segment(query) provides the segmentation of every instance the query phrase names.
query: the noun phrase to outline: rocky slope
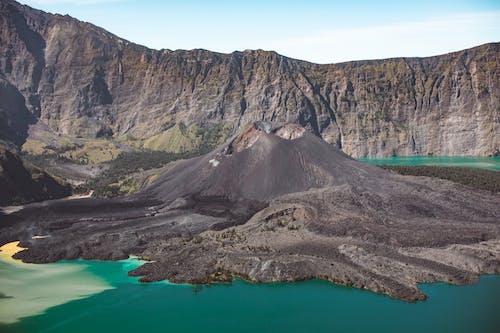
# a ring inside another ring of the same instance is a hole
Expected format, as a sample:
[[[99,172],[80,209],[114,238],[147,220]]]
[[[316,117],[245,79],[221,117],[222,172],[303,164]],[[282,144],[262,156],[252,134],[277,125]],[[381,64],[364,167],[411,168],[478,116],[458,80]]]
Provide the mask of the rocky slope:
[[[416,287],[419,282],[446,281],[457,285],[476,282],[479,274],[500,274],[500,218],[498,194],[475,189],[440,179],[397,175],[375,166],[358,162],[324,141],[294,124],[276,127],[262,122],[248,127],[209,154],[176,163],[148,187],[131,196],[114,199],[87,199],[35,204],[0,218],[0,244],[19,239],[28,250],[18,253],[17,258],[36,263],[78,258],[95,259],[123,259],[133,254],[152,261],[131,272],[146,281],[168,280],[173,282],[206,283],[231,280],[235,275],[256,282],[292,281],[316,278],[375,291],[408,301],[425,299],[425,295]],[[35,234],[48,237],[32,239]]]
[[[71,186],[58,179],[52,177],[38,168],[24,164],[21,159],[9,151],[0,146],[0,206],[15,204],[20,204],[35,201],[39,201],[64,197],[71,194]]]
[[[34,128],[60,135],[88,137],[106,137],[136,139],[153,139],[153,146],[166,148],[161,138],[170,138],[169,128],[181,125],[187,128],[208,127],[216,123],[222,123],[235,132],[244,125],[255,120],[299,123],[353,157],[403,155],[486,155],[499,153],[500,44],[494,43],[454,53],[428,58],[404,58],[319,65],[288,58],[272,52],[258,50],[222,54],[201,50],[184,51],[153,50],[129,42],[88,23],[84,23],[67,16],[49,14],[23,6],[11,0],[0,0],[0,139],[20,144],[27,138],[29,125],[36,123]],[[197,141],[188,133],[186,147]]]

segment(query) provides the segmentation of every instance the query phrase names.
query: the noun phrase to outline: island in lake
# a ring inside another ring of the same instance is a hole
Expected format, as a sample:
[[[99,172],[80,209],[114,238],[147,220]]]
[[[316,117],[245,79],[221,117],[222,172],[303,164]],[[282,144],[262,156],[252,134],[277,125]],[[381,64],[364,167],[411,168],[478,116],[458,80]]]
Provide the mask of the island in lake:
[[[425,294],[417,287],[418,283],[443,281],[456,284],[475,283],[480,274],[496,274],[500,268],[500,227],[498,194],[435,178],[404,176],[353,159],[298,125],[288,124],[276,126],[267,122],[255,122],[208,154],[178,162],[141,191],[128,196],[112,199],[92,199],[62,200],[30,205],[3,218],[1,241],[18,240],[27,248],[14,256],[26,262],[43,263],[80,258],[110,260],[127,259],[131,254],[150,261],[128,273],[140,277],[142,281],[168,281],[178,283],[202,284],[232,280],[234,276],[255,282],[299,281],[313,279],[324,279],[337,284],[367,289],[409,301],[425,299]],[[32,239],[34,234],[48,237]]]
[[[398,58],[319,65],[260,50],[224,54],[202,50],[153,50],[120,38],[94,25],[66,16],[46,13],[11,0],[0,0],[0,271],[5,277],[0,278],[0,330],[39,330],[43,321],[107,299],[117,306],[135,296],[147,305],[152,299],[141,299],[149,286],[162,295],[174,295],[184,308],[196,307],[177,294],[188,290],[190,295],[216,290],[226,297],[229,283],[247,297],[253,288],[296,288],[309,303],[308,288],[318,297],[328,287],[345,293],[354,287],[361,299],[375,297],[407,309],[431,297],[427,284],[473,286],[481,279],[495,291],[496,276],[500,271],[500,182],[499,69],[500,43],[491,43],[444,55],[424,58]]]

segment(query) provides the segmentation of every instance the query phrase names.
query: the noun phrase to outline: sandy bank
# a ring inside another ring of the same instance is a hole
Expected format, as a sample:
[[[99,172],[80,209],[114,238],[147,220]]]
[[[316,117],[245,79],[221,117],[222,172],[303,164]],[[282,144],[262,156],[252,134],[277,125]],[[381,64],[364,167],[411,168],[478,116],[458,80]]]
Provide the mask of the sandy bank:
[[[0,259],[11,263],[22,263],[22,261],[18,259],[14,259],[13,256],[17,253],[26,249],[28,249],[19,246],[20,241],[15,241],[6,244],[0,247]]]

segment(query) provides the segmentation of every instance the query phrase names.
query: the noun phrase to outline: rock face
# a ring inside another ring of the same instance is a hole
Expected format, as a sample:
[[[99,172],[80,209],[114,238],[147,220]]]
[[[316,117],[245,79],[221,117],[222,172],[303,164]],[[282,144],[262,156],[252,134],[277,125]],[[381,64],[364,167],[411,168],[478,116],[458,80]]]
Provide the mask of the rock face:
[[[152,50],[129,42],[90,24],[78,21],[68,16],[52,15],[19,4],[11,0],[1,0],[0,8],[0,139],[20,144],[26,137],[28,125],[36,122],[56,133],[73,136],[92,137],[100,136],[146,138],[161,134],[176,124],[208,126],[214,123],[224,123],[235,131],[255,120],[297,123],[354,157],[402,155],[490,155],[499,151],[500,44],[495,43],[445,55],[427,58],[405,58],[320,65],[288,58],[275,53],[258,50],[222,54],[201,50],[184,51]]]
[[[294,125],[275,126],[260,122],[249,126],[212,152],[202,156],[180,162],[160,176],[154,183],[134,195],[117,199],[87,199],[35,204],[0,218],[0,244],[19,239],[28,250],[18,253],[17,257],[29,262],[49,262],[65,259],[122,259],[134,254],[152,261],[131,272],[145,281],[169,280],[173,282],[206,283],[231,279],[235,275],[256,282],[291,281],[319,278],[339,284],[368,289],[408,301],[425,299],[425,295],[417,288],[417,283],[443,281],[460,284],[476,282],[479,274],[500,274],[500,218],[498,194],[475,189],[440,179],[397,175],[377,167],[356,161],[320,138]],[[51,236],[43,239],[32,239],[33,234]]]
[[[59,180],[55,179],[46,173],[34,167],[24,165],[22,161],[14,154],[0,146],[0,205],[20,204],[35,201],[39,201],[64,197],[71,194],[71,187]]]

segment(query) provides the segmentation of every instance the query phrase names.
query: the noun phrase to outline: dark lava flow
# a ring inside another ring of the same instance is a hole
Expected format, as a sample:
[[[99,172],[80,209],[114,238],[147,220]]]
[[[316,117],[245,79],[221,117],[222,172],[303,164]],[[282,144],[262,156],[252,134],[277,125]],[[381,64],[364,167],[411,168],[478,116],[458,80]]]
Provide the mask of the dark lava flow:
[[[29,249],[15,255],[27,262],[43,263],[76,258],[114,260],[136,255],[152,261],[131,272],[146,281],[167,279],[173,282],[207,283],[230,280],[235,275],[254,282],[291,281],[318,278],[345,285],[368,289],[408,301],[424,299],[425,295],[417,288],[417,283],[443,281],[458,284],[474,283],[480,274],[500,274],[500,195],[433,178],[397,175],[375,166],[356,162],[334,147],[296,125],[274,126],[258,121],[209,154],[178,163],[147,188],[136,195],[115,199],[83,199],[67,201],[59,200],[29,205],[17,212],[0,216],[0,244],[16,240]],[[46,238],[31,239],[35,235],[50,236]]]

